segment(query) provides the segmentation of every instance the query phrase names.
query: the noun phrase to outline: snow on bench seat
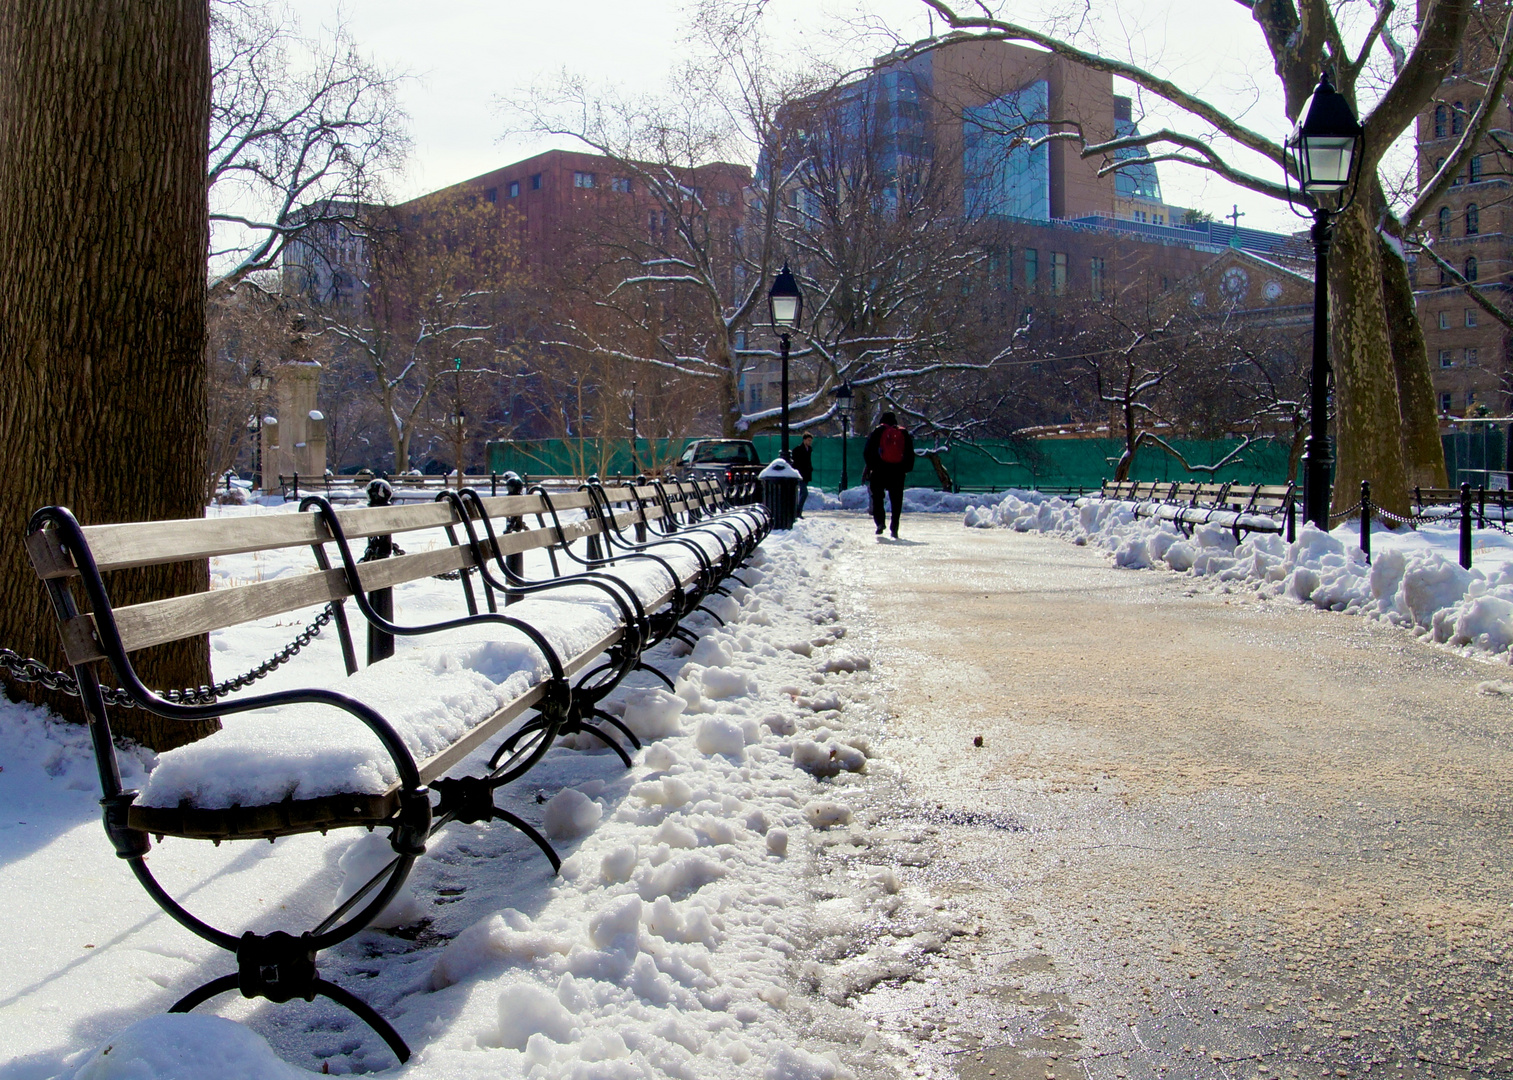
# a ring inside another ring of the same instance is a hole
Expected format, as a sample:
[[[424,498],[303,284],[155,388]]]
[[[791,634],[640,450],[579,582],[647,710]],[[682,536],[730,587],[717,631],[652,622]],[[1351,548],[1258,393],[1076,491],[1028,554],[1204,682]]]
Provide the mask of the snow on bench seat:
[[[135,805],[145,808],[212,810],[350,795],[383,796],[398,782],[395,767],[375,735],[349,714],[329,706],[303,703],[226,716],[223,730],[211,737],[161,754]],[[333,677],[322,686],[368,704],[390,721],[427,775],[426,763],[463,739],[472,728],[513,706],[520,706],[549,676],[549,667],[537,648],[519,631],[501,624],[485,624],[411,638],[391,658],[348,677]],[[538,628],[572,670],[580,669],[620,636],[620,613],[602,592],[578,586],[570,599],[530,598],[509,606],[506,613]]]

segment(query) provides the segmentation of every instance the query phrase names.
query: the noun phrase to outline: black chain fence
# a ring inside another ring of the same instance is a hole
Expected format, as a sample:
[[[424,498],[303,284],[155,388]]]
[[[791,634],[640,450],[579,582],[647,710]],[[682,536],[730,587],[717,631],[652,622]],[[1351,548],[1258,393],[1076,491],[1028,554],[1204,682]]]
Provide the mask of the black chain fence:
[[[212,705],[219,699],[251,685],[289,661],[311,642],[334,617],[334,605],[328,604],[317,616],[292,642],[270,658],[246,673],[213,685],[165,691],[159,695],[176,704],[195,705]],[[0,667],[7,676],[19,682],[40,684],[49,689],[77,698],[80,693],[77,681],[70,673],[50,669],[39,660],[21,656],[11,649],[0,647]],[[137,704],[127,691],[116,688],[101,688],[106,704],[133,709]]]

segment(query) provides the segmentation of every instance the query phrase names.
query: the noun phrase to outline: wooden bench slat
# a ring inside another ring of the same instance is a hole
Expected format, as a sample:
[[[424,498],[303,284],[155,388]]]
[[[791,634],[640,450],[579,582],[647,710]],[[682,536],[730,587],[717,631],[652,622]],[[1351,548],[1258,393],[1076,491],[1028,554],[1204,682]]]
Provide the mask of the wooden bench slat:
[[[340,568],[201,593],[187,594],[115,609],[116,625],[129,652],[348,597],[351,593]],[[358,564],[358,574],[365,590],[388,588],[478,565],[469,547],[464,544]],[[557,529],[550,527],[505,534],[497,538],[501,554],[507,555],[545,548],[557,542]],[[563,535],[571,542],[603,531],[596,518],[563,525]],[[70,663],[84,663],[104,658],[97,647],[86,641],[76,641],[69,650]],[[634,514],[627,514],[622,524],[630,524]]]

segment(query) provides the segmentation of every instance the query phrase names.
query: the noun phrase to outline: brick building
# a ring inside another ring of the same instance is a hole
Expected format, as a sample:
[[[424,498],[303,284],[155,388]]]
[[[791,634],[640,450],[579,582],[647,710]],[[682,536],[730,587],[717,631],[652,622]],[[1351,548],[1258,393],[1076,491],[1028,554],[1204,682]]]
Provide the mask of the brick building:
[[[1508,383],[1513,346],[1508,329],[1477,307],[1459,286],[1428,255],[1418,257],[1414,270],[1418,314],[1423,329],[1439,411],[1443,419],[1513,412],[1513,388]],[[1513,232],[1506,133],[1513,123],[1507,100],[1495,101],[1491,129],[1438,205],[1431,208],[1424,225],[1435,253],[1476,285],[1500,308],[1508,309]],[[1483,88],[1498,49],[1483,21],[1502,6],[1489,4],[1475,16],[1476,22],[1435,96],[1418,117],[1416,128],[1418,182],[1422,191],[1451,153],[1482,106]]]
[[[544,274],[585,246],[604,242],[623,242],[622,231],[652,239],[671,225],[659,200],[647,190],[646,174],[659,172],[660,166],[627,163],[605,156],[580,151],[550,150],[423,196],[425,200],[472,197],[497,206],[503,225],[517,230],[521,263],[530,273]],[[743,165],[718,162],[679,171],[678,181],[686,185],[690,195],[704,200],[714,214],[738,220],[752,173]]]

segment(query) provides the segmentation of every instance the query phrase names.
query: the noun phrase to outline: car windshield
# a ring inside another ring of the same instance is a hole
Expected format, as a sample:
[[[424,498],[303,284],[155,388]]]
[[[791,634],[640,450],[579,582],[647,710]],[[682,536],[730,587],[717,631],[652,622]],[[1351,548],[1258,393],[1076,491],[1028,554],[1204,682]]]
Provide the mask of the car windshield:
[[[734,442],[732,443],[713,443],[700,446],[695,453],[694,461],[698,463],[743,464],[754,464],[756,460],[753,446],[747,443]]]

